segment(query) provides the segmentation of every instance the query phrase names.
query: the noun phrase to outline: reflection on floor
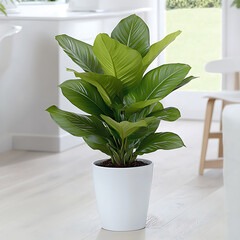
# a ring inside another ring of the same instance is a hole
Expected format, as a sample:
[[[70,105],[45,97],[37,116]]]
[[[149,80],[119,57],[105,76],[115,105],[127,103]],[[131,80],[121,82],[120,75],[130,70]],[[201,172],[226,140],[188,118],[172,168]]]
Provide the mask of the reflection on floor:
[[[185,142],[186,148],[169,151],[160,151],[144,156],[154,162],[154,176],[149,209],[149,215],[146,229],[128,233],[117,233],[101,230],[94,195],[91,171],[91,165],[94,160],[104,158],[102,153],[92,150],[84,145],[59,154],[21,151],[12,151],[0,155],[0,239],[5,240],[109,240],[157,240],[161,239],[168,240],[182,239],[187,240],[211,240],[215,239],[224,240],[224,228],[222,180],[222,170],[207,170],[203,176],[198,176],[198,168],[203,126],[202,122],[180,121],[174,123],[162,123],[159,131],[171,131],[179,134]],[[217,152],[217,143],[214,139],[210,144],[208,155],[214,157]],[[215,122],[213,127],[218,128]]]

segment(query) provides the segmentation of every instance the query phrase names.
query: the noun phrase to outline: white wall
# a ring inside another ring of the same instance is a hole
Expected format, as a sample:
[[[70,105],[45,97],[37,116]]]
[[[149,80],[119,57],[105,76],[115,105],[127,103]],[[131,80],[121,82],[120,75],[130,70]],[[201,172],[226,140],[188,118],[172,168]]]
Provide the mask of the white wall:
[[[5,77],[7,73],[10,64],[13,59],[13,53],[12,49],[13,45],[13,38],[11,37],[7,37],[9,38],[3,40],[0,44],[0,152],[6,150],[10,150],[12,146],[11,136],[9,132],[9,118],[11,114],[10,108],[10,104],[7,99],[8,95],[8,89],[11,89],[11,84],[7,78]]]
[[[3,130],[8,137],[8,147],[2,142],[0,147],[0,151],[7,150],[13,147],[21,149],[24,145],[28,144],[30,150],[32,144],[39,145],[39,139],[45,138],[42,142],[49,146],[49,142],[44,141],[46,136],[57,136],[59,131],[57,126],[49,120],[49,116],[44,110],[48,107],[50,103],[57,104],[57,95],[56,88],[58,77],[58,68],[56,68],[58,61],[57,55],[50,53],[59,50],[53,40],[56,33],[56,22],[50,24],[46,22],[17,20],[19,21],[10,21],[6,24],[20,25],[23,26],[23,31],[1,43],[1,48],[3,49],[1,59],[8,60],[1,69],[0,88],[5,84],[4,94],[1,97],[1,107],[3,110],[1,119],[5,122]],[[13,143],[10,141],[12,135]],[[4,139],[1,134],[1,139]],[[46,93],[51,92],[51,94]]]
[[[223,9],[222,14],[223,12],[222,18],[223,24],[222,41],[223,47],[222,49],[223,57],[227,57],[240,56],[240,10],[235,7],[231,7],[233,0],[222,0]],[[234,85],[233,80],[234,82],[234,77],[233,73],[228,75],[223,76],[223,88],[226,89],[233,89]]]

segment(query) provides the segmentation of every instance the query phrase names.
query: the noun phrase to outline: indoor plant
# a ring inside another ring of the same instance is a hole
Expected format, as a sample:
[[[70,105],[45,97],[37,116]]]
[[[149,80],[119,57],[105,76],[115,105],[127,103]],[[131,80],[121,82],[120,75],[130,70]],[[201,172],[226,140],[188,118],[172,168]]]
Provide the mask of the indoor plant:
[[[161,149],[173,149],[185,146],[179,136],[171,132],[156,133],[160,120],[171,121],[177,120],[180,116],[179,110],[173,107],[165,108],[159,101],[173,91],[191,81],[194,77],[186,77],[191,67],[185,64],[168,64],[160,66],[144,74],[147,68],[153,61],[182,31],[177,31],[167,36],[162,40],[150,46],[149,39],[149,29],[143,20],[135,15],[131,15],[120,22],[115,28],[110,37],[106,34],[99,34],[96,38],[93,46],[65,35],[59,35],[55,38],[68,56],[86,72],[80,73],[71,69],[67,69],[74,72],[77,79],[66,81],[60,85],[63,94],[70,102],[83,111],[88,115],[71,113],[61,110],[54,105],[47,109],[53,119],[59,126],[73,135],[82,137],[91,148],[99,150],[110,156],[110,160],[101,160],[94,163],[94,176],[96,195],[103,227],[112,230],[132,230],[139,229],[145,226],[152,175],[152,162],[145,160],[137,160],[137,156],[152,152]]]

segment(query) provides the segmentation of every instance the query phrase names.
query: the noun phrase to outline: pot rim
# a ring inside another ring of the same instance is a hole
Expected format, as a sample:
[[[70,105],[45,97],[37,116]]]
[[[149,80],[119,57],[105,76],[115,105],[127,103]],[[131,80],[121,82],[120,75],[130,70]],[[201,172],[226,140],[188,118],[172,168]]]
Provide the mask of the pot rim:
[[[107,167],[95,165],[98,163],[108,160],[109,159],[103,159],[101,160],[97,160],[92,163],[93,167],[105,169],[118,170],[125,170],[125,171],[129,170],[138,169],[151,166],[153,165],[153,162],[149,160],[145,159],[138,159],[136,160],[140,160],[146,163],[147,163],[147,165],[134,167],[120,168],[122,167]]]

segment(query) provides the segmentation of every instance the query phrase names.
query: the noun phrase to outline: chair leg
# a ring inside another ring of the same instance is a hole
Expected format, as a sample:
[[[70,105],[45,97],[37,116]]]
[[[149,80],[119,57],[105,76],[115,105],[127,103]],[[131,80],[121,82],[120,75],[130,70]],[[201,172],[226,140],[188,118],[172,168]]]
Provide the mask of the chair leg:
[[[207,104],[206,111],[204,127],[203,136],[202,147],[200,163],[199,170],[199,174],[202,175],[203,175],[205,160],[206,162],[206,157],[208,142],[210,130],[212,118],[213,113],[214,105],[216,99],[209,99]]]
[[[220,138],[219,139],[219,143],[218,156],[219,158],[223,157],[223,141],[222,137]],[[222,128],[219,129],[222,131]]]
[[[223,138],[221,138],[223,137],[219,138],[219,142],[218,155],[219,158],[223,157]],[[224,101],[222,101],[222,106],[220,120],[220,130],[222,133],[222,113],[224,108],[226,104],[226,102]]]

